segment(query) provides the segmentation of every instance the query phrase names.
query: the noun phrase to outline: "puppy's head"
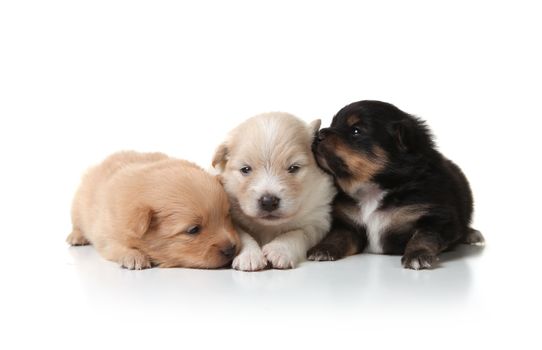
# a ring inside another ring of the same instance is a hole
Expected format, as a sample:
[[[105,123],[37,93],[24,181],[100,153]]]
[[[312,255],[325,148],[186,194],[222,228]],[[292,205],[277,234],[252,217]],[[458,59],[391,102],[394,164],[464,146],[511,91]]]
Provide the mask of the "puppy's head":
[[[174,161],[174,163],[150,171],[146,182],[149,191],[142,190],[139,202],[130,204],[134,207],[132,213],[133,231],[139,234],[139,248],[149,256],[154,264],[163,267],[217,268],[229,264],[240,249],[239,238],[233,227],[230,216],[227,195],[217,178],[188,162]]]
[[[424,152],[433,147],[432,141],[427,129],[421,121],[390,104],[377,101],[361,101],[350,104],[339,111],[333,119],[331,126],[320,130],[313,144],[313,150],[319,165],[334,176],[338,185],[347,193],[352,195],[365,183],[369,182],[387,167],[395,165],[407,157]]]
[[[259,223],[266,225],[278,225],[286,222],[297,214],[308,191],[316,190],[307,185],[318,171],[311,149],[312,140],[321,123],[318,119],[309,125],[291,115],[284,113],[267,113],[249,119],[240,125],[230,133],[228,138],[217,150],[213,159],[213,165],[220,173],[221,179],[233,205],[237,206],[244,214]]]

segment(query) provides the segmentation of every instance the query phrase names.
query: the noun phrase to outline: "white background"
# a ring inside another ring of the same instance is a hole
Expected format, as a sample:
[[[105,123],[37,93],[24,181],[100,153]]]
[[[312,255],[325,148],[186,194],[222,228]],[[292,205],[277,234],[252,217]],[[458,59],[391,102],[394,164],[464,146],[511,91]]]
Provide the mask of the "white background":
[[[507,346],[519,349],[540,348],[541,301],[540,272],[540,187],[541,12],[534,1],[442,2],[431,1],[375,2],[214,1],[18,1],[0,1],[0,198],[1,208],[0,349],[36,348],[253,348],[458,348]],[[214,150],[229,129],[256,113],[279,110],[291,112],[308,121],[318,117],[328,126],[333,114],[346,104],[361,99],[385,100],[429,121],[442,152],[459,164],[470,179],[477,204],[474,225],[484,233],[489,244],[482,250],[467,247],[443,257],[439,269],[418,272],[401,269],[398,257],[361,255],[333,263],[305,263],[295,270],[252,273],[176,269],[129,272],[101,259],[92,248],[68,248],[63,241],[70,230],[69,206],[83,169],[117,150],[161,151],[208,166]]]

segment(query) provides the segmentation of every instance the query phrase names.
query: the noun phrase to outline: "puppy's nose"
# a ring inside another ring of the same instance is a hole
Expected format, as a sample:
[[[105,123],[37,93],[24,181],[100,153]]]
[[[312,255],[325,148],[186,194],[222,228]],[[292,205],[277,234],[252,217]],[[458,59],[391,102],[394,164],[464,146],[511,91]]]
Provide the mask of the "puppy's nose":
[[[266,194],[259,199],[259,201],[261,209],[265,210],[266,211],[271,212],[275,210],[279,207],[280,200],[281,199],[275,196]]]
[[[232,244],[221,250],[221,252],[225,257],[229,259],[233,258],[236,252],[236,245],[234,244]]]

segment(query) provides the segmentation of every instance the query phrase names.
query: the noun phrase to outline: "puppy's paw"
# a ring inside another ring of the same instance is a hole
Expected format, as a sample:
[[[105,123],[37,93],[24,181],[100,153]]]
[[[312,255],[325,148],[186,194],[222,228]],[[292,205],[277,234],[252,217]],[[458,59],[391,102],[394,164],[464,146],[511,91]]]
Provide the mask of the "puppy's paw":
[[[485,244],[485,240],[481,232],[477,230],[470,228],[465,239],[465,243],[472,245],[480,246],[484,246]]]
[[[246,271],[257,271],[265,269],[267,266],[267,260],[261,250],[259,249],[250,249],[242,250],[234,259],[232,263],[232,267],[237,270]]]
[[[273,268],[280,269],[287,269],[294,268],[298,262],[295,256],[292,251],[288,247],[281,243],[271,242],[264,246],[262,250],[264,254],[268,261],[272,264]]]
[[[334,245],[324,244],[320,244],[310,249],[307,253],[307,259],[313,261],[332,261],[337,260],[343,257],[342,255]]]
[[[435,262],[439,259],[434,255],[426,251],[417,251],[412,253],[405,253],[401,260],[403,267],[405,268],[417,270],[424,269],[429,269],[434,266]]]
[[[77,229],[73,229],[73,230],[68,236],[66,240],[66,242],[72,246],[76,246],[89,245],[90,243],[83,235],[81,231]]]
[[[128,249],[123,255],[118,258],[118,263],[123,267],[132,270],[139,270],[149,268],[151,267],[151,263],[149,258],[139,251],[134,249]]]

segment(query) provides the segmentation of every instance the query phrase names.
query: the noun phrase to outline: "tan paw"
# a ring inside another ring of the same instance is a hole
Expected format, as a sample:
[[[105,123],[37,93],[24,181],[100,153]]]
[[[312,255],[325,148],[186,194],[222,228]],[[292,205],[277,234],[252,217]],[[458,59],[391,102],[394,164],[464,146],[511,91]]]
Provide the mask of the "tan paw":
[[[271,242],[262,248],[263,253],[269,262],[272,264],[273,268],[280,269],[290,269],[296,266],[298,261],[292,252],[288,247],[281,243]]]
[[[87,245],[91,243],[83,236],[83,234],[78,229],[74,229],[68,236],[66,240],[67,243],[73,246],[78,246]]]
[[[118,262],[122,267],[133,270],[139,270],[149,268],[151,267],[150,259],[136,249],[131,249],[126,251],[123,255],[118,258]]]
[[[246,271],[257,271],[265,269],[267,266],[267,260],[260,249],[250,249],[242,250],[239,255],[235,257],[232,263],[232,267],[237,270]]]

